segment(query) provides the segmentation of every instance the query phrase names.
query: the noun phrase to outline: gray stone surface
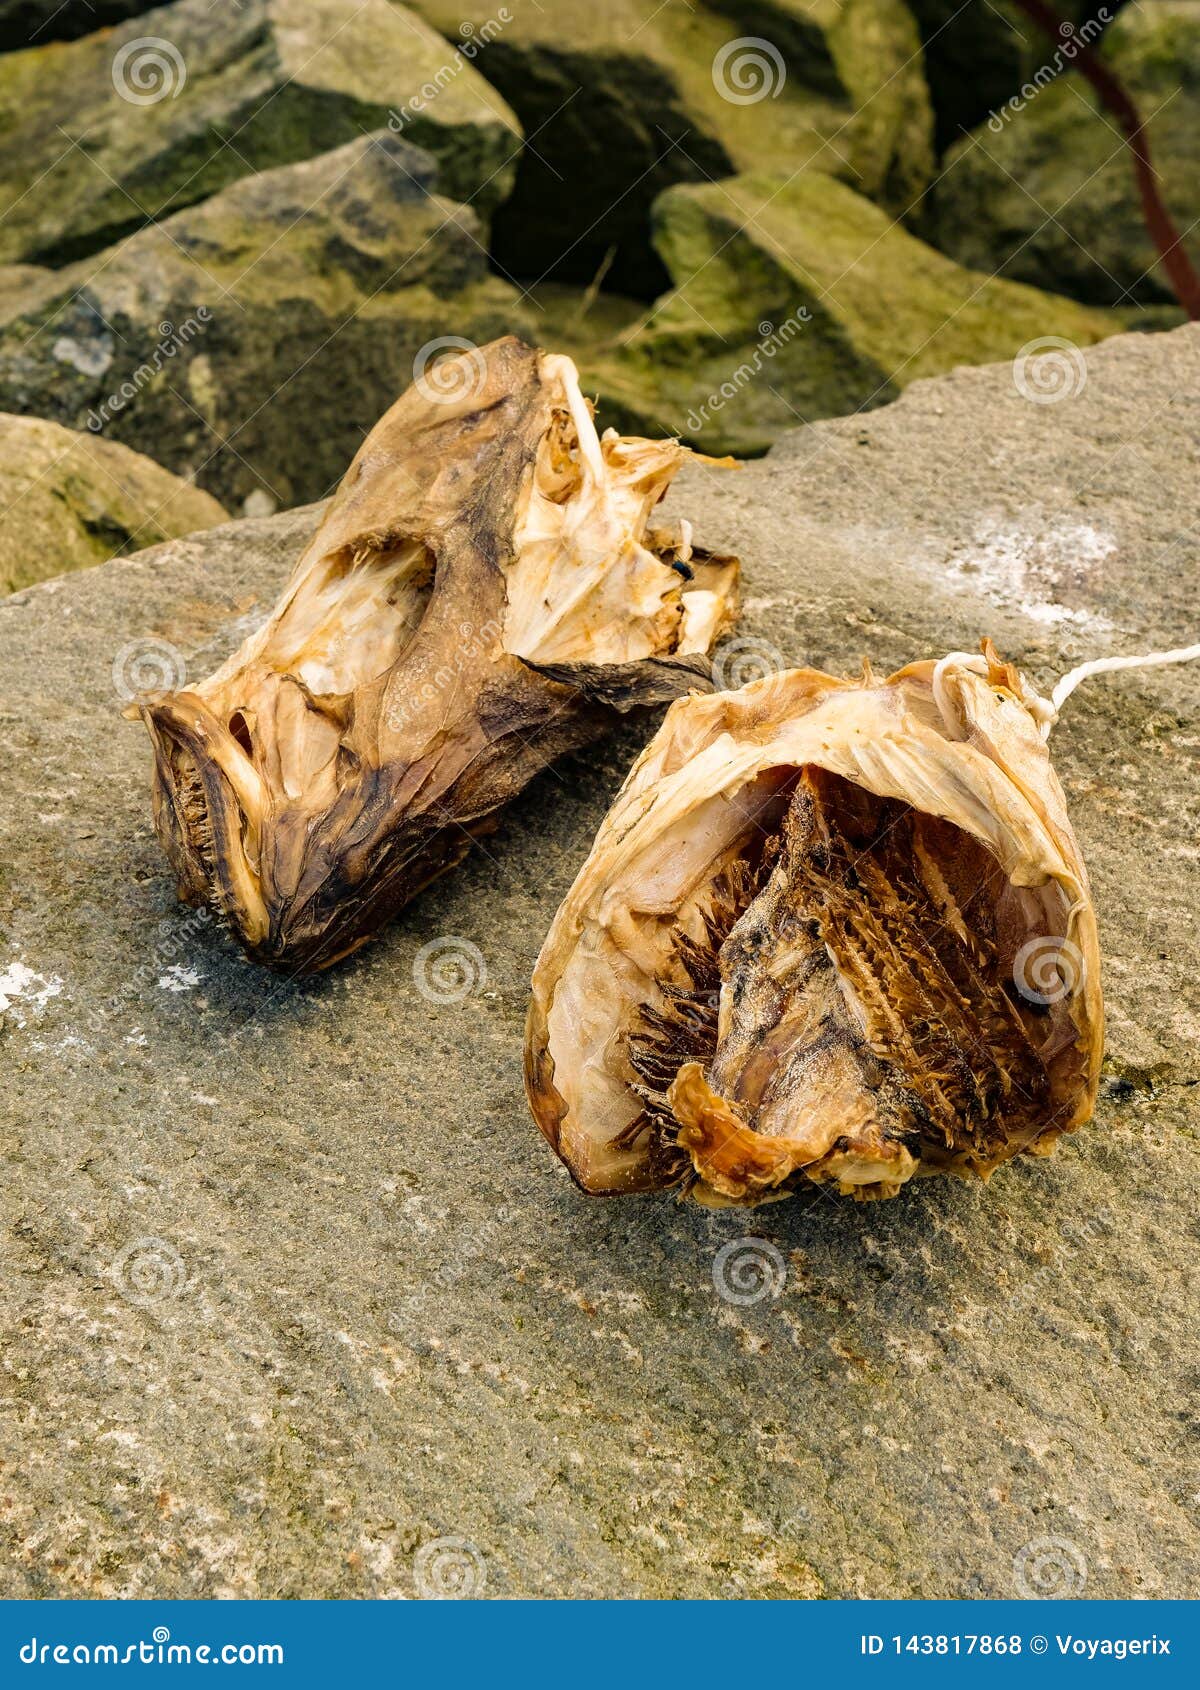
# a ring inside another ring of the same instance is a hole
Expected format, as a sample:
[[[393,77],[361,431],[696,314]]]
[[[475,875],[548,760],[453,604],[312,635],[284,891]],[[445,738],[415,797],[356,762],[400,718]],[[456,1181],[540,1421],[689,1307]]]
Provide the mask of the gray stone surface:
[[[267,609],[312,514],[226,528],[32,590],[0,604],[0,974],[7,995],[0,1130],[6,1161],[2,1248],[5,1594],[411,1596],[417,1547],[456,1534],[479,1547],[489,1594],[1011,1596],[1026,1545],[1065,1538],[1090,1596],[1180,1596],[1194,1590],[1200,1556],[1200,1464],[1188,1436],[1196,1382],[1197,1109],[1200,673],[1162,670],[1088,682],[1072,702],[1053,743],[1100,904],[1112,1027],[1100,1113],[1052,1160],[1003,1169],[988,1187],[930,1181],[879,1207],[831,1201],[703,1215],[657,1199],[599,1203],[578,1196],[525,1117],[518,1064],[527,981],[540,937],[633,753],[636,735],[543,776],[477,854],[349,966],[303,986],[263,975],[174,901],[148,816],[149,745],[118,713],[113,660],[135,640],[167,641],[188,673],[205,672]],[[711,545],[738,543],[746,564],[746,639],[793,659],[853,670],[865,650],[881,665],[971,644],[986,631],[1044,683],[1080,656],[1195,638],[1194,489],[1200,330],[1113,340],[1088,353],[1086,387],[1055,405],[1021,399],[1006,365],[915,384],[895,406],[800,432],[739,475],[699,467],[671,495]],[[769,1238],[788,1264],[780,1297],[738,1308],[713,1290],[714,1252],[746,1233]],[[478,948],[486,973],[460,1003],[431,1003],[413,983],[423,945],[452,934]]]

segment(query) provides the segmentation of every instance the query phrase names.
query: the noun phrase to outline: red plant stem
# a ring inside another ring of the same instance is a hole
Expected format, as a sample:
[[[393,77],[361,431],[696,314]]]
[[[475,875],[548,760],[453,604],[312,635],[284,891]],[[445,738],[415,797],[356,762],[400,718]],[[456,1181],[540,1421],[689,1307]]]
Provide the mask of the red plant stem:
[[[1073,57],[1080,71],[1095,90],[1102,104],[1118,121],[1132,151],[1145,224],[1159,254],[1161,263],[1173,290],[1191,320],[1200,320],[1200,278],[1182,245],[1182,238],[1161,195],[1158,175],[1152,162],[1144,121],[1122,83],[1093,50],[1045,0],[1016,0],[1016,5],[1058,45],[1072,40]]]

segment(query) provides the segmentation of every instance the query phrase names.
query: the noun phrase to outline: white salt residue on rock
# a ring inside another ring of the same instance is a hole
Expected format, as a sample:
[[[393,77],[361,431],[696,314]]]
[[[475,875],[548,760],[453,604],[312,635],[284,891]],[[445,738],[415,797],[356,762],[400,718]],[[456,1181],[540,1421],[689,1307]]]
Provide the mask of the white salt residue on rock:
[[[203,976],[192,967],[182,964],[171,964],[158,978],[157,984],[160,988],[176,993],[180,993],[192,990],[201,983]]]
[[[948,574],[950,583],[983,593],[1005,608],[1015,608],[1035,622],[1051,625],[1067,624],[1094,632],[1110,631],[1113,625],[1107,617],[1061,602],[1061,595],[1085,583],[1091,574],[1118,550],[1116,537],[1104,527],[1056,516],[1045,522],[992,518],[982,520],[962,555],[952,561]]]
[[[24,1009],[40,1013],[49,999],[60,994],[64,985],[59,976],[46,977],[39,974],[25,963],[19,960],[9,963],[0,973],[0,1014],[12,1013],[15,1023],[22,1028],[25,1024]]]

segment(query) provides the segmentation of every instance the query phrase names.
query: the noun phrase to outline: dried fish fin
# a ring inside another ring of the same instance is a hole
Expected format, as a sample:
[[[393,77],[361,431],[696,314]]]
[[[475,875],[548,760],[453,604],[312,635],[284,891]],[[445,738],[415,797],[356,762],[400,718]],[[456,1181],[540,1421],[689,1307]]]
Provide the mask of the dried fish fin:
[[[689,682],[696,690],[707,691],[712,687],[711,665],[704,655],[665,658],[645,658],[632,662],[601,664],[579,662],[536,664],[526,660],[530,668],[551,680],[566,686],[618,712],[669,702],[679,696],[681,684]]]
[[[547,378],[562,392],[523,490],[514,536],[515,560],[507,572],[506,649],[538,666],[584,663],[623,664],[681,649],[684,624],[699,617],[686,583],[692,581],[690,527],[684,522],[650,529],[651,516],[688,452],[678,441],[623,438],[612,429],[597,437],[590,404],[581,394],[573,365],[565,358],[550,355],[544,359]],[[709,650],[721,623],[706,604],[699,619],[712,628]],[[724,599],[733,597],[737,573],[722,586],[704,589]]]

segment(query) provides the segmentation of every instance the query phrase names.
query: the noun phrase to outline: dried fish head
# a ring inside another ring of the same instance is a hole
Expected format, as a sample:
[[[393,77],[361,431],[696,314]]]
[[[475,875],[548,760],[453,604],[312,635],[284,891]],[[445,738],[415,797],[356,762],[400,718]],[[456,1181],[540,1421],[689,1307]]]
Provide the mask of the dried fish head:
[[[816,1181],[858,1198],[894,1196],[911,1177],[942,1171],[983,1175],[1021,1151],[1042,1154],[1092,1115],[1103,1043],[1098,938],[1085,870],[1037,721],[1045,712],[1015,670],[986,647],[987,662],[918,662],[886,680],[846,681],[805,669],[769,677],[737,691],[678,701],[627,779],[549,933],[535,969],[526,1045],[526,1086],[534,1118],[584,1191],[613,1194],[672,1186],[706,1204],[757,1204]]]
[[[456,862],[499,809],[553,758],[602,734],[620,712],[712,684],[706,654],[735,614],[737,564],[694,549],[687,521],[656,522],[655,508],[687,453],[676,441],[598,437],[573,364],[508,338],[436,366],[403,395],[367,437],[272,616],[215,674],[193,687],[139,701],[156,751],[155,820],[185,902],[216,906],[253,957],[301,971],[323,968],[361,945],[422,886]]]

